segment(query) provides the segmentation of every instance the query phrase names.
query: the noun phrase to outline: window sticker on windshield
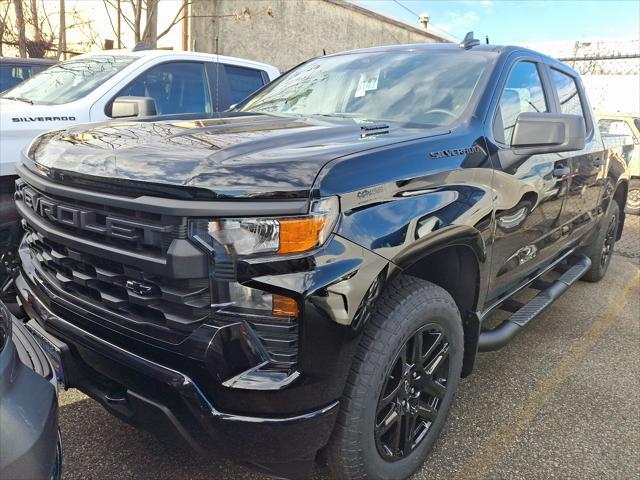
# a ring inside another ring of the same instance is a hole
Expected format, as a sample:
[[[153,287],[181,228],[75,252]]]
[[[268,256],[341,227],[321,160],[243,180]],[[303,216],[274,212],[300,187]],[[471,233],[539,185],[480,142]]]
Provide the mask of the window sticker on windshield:
[[[378,85],[378,80],[380,73],[380,71],[370,73],[362,74],[361,73],[355,93],[356,98],[364,96],[366,92],[372,90],[376,90]]]

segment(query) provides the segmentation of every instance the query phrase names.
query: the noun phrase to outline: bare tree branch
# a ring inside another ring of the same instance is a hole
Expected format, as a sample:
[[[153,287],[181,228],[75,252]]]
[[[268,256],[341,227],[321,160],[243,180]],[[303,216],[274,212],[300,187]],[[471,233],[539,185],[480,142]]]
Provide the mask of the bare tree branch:
[[[141,40],[140,30],[141,26],[142,4],[142,0],[130,0],[130,4],[131,3],[134,10],[134,40],[136,44]],[[136,5],[137,2],[137,7]]]
[[[37,0],[30,0],[30,7],[31,21],[33,25],[34,29],[34,39],[37,43],[42,41],[42,31],[40,27],[38,16]]]
[[[45,2],[45,0],[40,0],[40,8],[43,13],[44,13],[43,17],[44,17],[40,24],[44,32],[45,21],[48,27],[48,31],[50,32],[54,32],[54,30],[52,26],[50,18],[51,16],[46,13]]]
[[[159,0],[146,0],[146,19],[145,28],[141,37],[143,42],[149,47],[155,48],[157,44],[157,9]]]
[[[186,11],[188,6],[193,2],[190,1],[188,2],[184,2],[181,7],[176,13],[173,19],[167,28],[157,35],[157,40],[168,34],[171,29],[177,24],[183,20],[187,15]]]
[[[56,55],[58,60],[62,57],[66,49],[66,15],[65,2],[64,0],[60,0],[59,25],[59,31],[58,46]]]
[[[116,37],[118,36],[118,33],[109,12],[108,6],[109,2],[106,1],[102,3],[105,9],[107,18],[108,18],[111,28],[113,32]],[[117,8],[116,6],[116,10],[117,12]]]
[[[11,1],[7,1],[2,3],[5,7],[0,21],[0,56],[4,55],[3,54],[2,49],[3,41],[4,43],[5,34],[11,31],[9,27],[8,18],[11,6]]]
[[[18,32],[18,43],[19,55],[23,58],[27,56],[26,37],[25,24],[24,13],[23,9],[22,0],[14,0],[14,5],[16,16],[16,25]]]
[[[127,16],[123,15],[122,14],[122,19],[124,19],[128,26],[133,30],[135,29],[135,25]],[[114,4],[112,0],[104,0],[104,2],[113,8],[117,11],[117,5]],[[114,32],[117,36],[117,32],[114,31]]]

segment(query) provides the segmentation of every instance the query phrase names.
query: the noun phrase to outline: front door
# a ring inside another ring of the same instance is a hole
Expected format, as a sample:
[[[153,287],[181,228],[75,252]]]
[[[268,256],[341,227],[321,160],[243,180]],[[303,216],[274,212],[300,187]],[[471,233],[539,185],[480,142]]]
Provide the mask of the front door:
[[[492,159],[495,170],[494,182],[496,213],[495,232],[491,263],[492,275],[488,298],[489,303],[497,300],[521,284],[556,255],[563,244],[563,232],[566,228],[567,218],[563,213],[563,204],[566,199],[572,170],[571,159],[559,154],[542,154],[520,158],[514,163],[508,160],[513,157],[511,143],[514,127],[519,114],[525,112],[553,112],[555,105],[548,78],[544,73],[544,66],[535,58],[521,57],[513,63],[499,97],[493,122],[493,129],[487,141],[494,144]]]

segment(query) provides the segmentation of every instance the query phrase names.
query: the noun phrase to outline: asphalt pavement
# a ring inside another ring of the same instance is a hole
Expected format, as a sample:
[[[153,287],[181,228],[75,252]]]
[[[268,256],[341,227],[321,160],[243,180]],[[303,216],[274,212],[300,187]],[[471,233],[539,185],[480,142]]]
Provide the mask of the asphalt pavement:
[[[640,477],[640,217],[629,217],[626,232],[618,246],[606,278],[598,284],[579,282],[501,351],[480,355],[473,375],[460,383],[456,400],[442,434],[429,458],[412,480],[467,479],[615,479],[626,480]],[[227,479],[262,480],[268,478],[216,456],[202,457],[166,446],[150,435],[132,428],[109,415],[98,404],[73,389],[60,394],[60,422],[65,446],[64,479]],[[326,480],[326,473],[319,468],[313,480]]]

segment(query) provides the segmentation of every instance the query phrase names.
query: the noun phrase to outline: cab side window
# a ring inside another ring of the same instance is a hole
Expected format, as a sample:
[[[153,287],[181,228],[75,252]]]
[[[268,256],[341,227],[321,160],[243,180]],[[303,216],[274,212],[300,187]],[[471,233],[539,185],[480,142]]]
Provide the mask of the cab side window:
[[[229,65],[224,66],[226,72],[231,94],[231,100],[233,104],[238,103],[260,88],[265,84],[262,73],[261,71],[253,69]]]
[[[566,114],[579,115],[585,118],[584,110],[577,85],[574,78],[558,70],[551,68],[551,78],[557,92],[560,104],[560,109],[561,113]],[[585,127],[588,132],[588,126],[586,120],[585,121]]]
[[[640,143],[638,139],[627,122],[625,120],[609,119],[602,119],[598,121],[598,127],[602,136],[612,136],[619,137],[623,144],[638,144]]]
[[[523,61],[516,64],[511,71],[506,85],[500,99],[493,127],[494,136],[497,141],[510,146],[516,121],[519,114],[525,112],[545,112],[549,111],[537,65],[533,62]]]
[[[152,67],[134,80],[116,96],[137,96],[150,97],[155,100],[158,114],[198,113],[211,112],[211,104],[205,68],[204,63],[190,62],[170,62]]]

